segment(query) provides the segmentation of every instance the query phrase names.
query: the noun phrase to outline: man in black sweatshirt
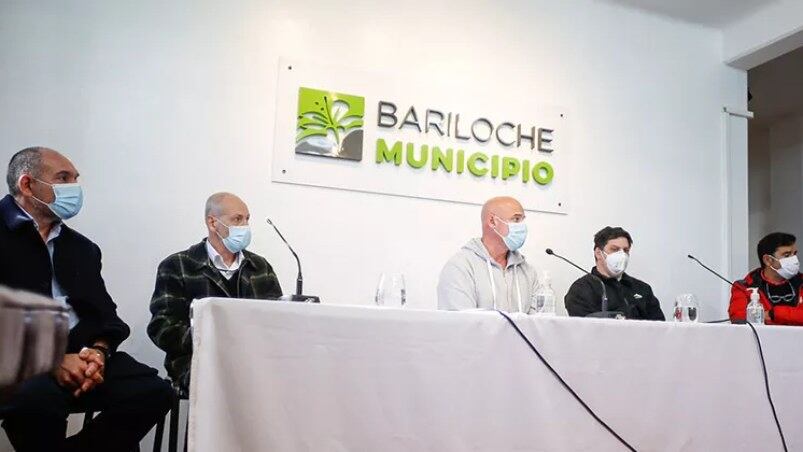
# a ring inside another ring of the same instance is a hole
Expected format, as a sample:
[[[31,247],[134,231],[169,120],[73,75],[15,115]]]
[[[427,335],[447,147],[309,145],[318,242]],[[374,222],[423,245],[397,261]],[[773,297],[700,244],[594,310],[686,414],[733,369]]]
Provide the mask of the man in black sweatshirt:
[[[565,306],[570,316],[585,316],[602,310],[603,283],[608,300],[608,311],[622,311],[628,319],[665,320],[660,304],[649,285],[625,273],[633,240],[629,233],[620,227],[607,226],[594,235],[594,253],[596,264],[591,270],[591,275],[585,275],[573,283],[565,297]]]

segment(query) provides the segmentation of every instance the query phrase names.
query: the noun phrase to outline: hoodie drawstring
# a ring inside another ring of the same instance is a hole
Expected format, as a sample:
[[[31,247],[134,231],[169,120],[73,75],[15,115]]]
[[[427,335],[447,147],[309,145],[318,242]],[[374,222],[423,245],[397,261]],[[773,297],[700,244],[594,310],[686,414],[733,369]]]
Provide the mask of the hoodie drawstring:
[[[513,271],[514,285],[516,286],[518,307],[519,312],[523,312],[522,296],[518,279],[517,268],[518,266],[513,265]],[[497,302],[495,282],[493,276],[491,263],[489,258],[486,261],[493,297],[493,309],[496,310],[497,308]],[[502,269],[503,277],[504,279],[504,269]]]

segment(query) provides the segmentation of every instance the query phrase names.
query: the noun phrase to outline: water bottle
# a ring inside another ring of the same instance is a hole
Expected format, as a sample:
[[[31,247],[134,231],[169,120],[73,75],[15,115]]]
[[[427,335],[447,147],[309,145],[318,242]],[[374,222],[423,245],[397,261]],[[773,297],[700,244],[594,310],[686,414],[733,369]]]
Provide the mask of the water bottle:
[[[555,293],[551,286],[551,279],[548,272],[544,271],[540,283],[532,297],[531,304],[536,313],[542,315],[548,315],[552,316],[556,314],[555,299]]]
[[[756,325],[764,325],[764,309],[760,301],[759,293],[757,288],[750,288],[751,291],[750,302],[747,307],[747,311],[746,320],[750,323]]]

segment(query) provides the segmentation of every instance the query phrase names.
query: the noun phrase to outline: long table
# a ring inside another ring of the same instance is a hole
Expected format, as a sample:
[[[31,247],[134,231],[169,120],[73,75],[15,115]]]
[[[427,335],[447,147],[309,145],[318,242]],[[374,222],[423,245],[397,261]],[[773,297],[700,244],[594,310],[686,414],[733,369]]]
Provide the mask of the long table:
[[[190,406],[189,445],[193,451],[616,451],[627,450],[580,406],[538,359],[503,317],[492,311],[452,312],[205,298],[193,304],[193,356]],[[639,451],[768,451],[783,450],[766,395],[756,341],[747,325],[717,325],[513,315],[513,320],[554,368],[602,420]],[[757,327],[763,346],[774,401],[790,450],[803,450],[803,435],[800,422],[803,417],[803,328],[766,326]]]

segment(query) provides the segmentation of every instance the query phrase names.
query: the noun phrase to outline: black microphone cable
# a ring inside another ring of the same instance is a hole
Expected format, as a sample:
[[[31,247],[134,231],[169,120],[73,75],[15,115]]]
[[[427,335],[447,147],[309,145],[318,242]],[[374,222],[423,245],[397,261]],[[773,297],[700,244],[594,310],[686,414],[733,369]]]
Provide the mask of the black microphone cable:
[[[758,347],[759,356],[762,369],[764,384],[768,401],[771,408],[774,420],[776,426],[782,443],[783,449],[786,452],[788,451],[785,439],[779,419],[773,402],[769,385],[768,373],[766,367],[761,341],[756,329],[751,322],[743,321],[738,321],[734,324],[746,324],[751,328]],[[723,323],[731,321],[730,319],[725,319],[721,320],[711,321],[704,323]]]
[[[760,339],[756,329],[751,322],[744,322],[751,328],[757,343],[763,375],[767,399],[771,408],[774,419],[782,444],[784,452],[788,452],[787,446],[780,422],[778,417],[776,411],[771,395],[765,361]]]
[[[764,381],[767,398],[772,411],[773,416],[782,444],[784,452],[787,452],[788,450],[782,428],[772,399],[763,351],[760,339],[756,329],[746,318],[744,322],[738,320],[738,324],[745,323],[752,329],[758,348]],[[745,293],[749,295],[749,288],[740,283],[732,282],[704,264],[690,253],[687,257],[696,262],[705,269],[733,287],[737,287]],[[708,323],[724,323],[726,320],[721,321],[707,322]]]
[[[632,446],[619,435],[594,412],[567,383],[539,352],[535,346],[524,334],[508,315],[502,311],[496,310],[502,317],[504,317],[530,349],[540,360],[545,366],[556,378],[561,384],[581,405],[594,419],[629,450],[635,452],[637,450]]]

